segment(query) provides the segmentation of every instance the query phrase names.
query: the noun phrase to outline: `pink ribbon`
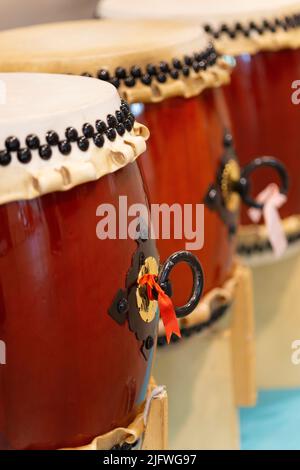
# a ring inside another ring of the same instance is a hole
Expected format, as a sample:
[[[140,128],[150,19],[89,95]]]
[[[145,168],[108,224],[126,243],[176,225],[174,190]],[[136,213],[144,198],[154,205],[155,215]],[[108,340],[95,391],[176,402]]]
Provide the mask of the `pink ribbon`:
[[[276,184],[272,183],[265,188],[262,192],[258,194],[256,201],[261,204],[263,204],[263,209],[249,208],[248,213],[249,217],[253,223],[257,224],[260,220],[262,216],[266,226],[268,237],[275,255],[278,259],[286,251],[288,244],[282,225],[279,210],[287,200],[286,195],[280,193],[279,187]]]

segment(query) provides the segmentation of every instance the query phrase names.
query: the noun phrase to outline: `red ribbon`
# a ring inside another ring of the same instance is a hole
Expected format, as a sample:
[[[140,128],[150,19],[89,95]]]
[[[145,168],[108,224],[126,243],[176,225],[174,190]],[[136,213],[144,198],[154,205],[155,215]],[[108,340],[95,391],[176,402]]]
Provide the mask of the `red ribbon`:
[[[152,274],[146,274],[138,280],[139,285],[147,285],[147,293],[150,300],[155,300],[153,296],[153,289],[157,290],[158,296],[158,302],[160,313],[165,328],[167,340],[168,344],[169,343],[173,332],[177,337],[181,337],[180,329],[178,324],[178,320],[174,309],[173,304],[170,298],[163,290],[157,282],[157,276]]]

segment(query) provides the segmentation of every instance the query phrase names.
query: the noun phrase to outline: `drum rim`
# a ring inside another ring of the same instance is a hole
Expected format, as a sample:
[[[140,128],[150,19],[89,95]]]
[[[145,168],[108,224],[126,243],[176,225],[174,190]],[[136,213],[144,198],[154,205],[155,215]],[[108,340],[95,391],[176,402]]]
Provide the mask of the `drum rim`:
[[[122,22],[110,22],[110,20],[85,20],[77,22],[54,23],[49,25],[42,25],[5,31],[0,32],[0,41],[2,45],[2,57],[0,69],[6,72],[35,72],[69,74],[98,78],[114,85],[122,97],[131,103],[142,102],[158,102],[171,97],[183,97],[187,98],[199,95],[204,89],[217,87],[228,83],[231,70],[235,63],[226,57],[219,57],[209,37],[202,29],[197,26],[182,22],[167,21],[149,22],[148,27],[150,32],[157,34],[156,27],[167,25],[172,34],[171,40],[161,44],[156,40],[153,50],[148,44],[131,51],[130,46],[119,52],[114,43],[106,42],[101,50],[101,45],[92,47],[93,42],[83,45],[76,55],[76,47],[72,48],[70,41],[65,50],[56,53],[55,48],[48,53],[43,53],[43,46],[37,50],[33,49],[35,41],[40,35],[45,42],[48,36],[54,35],[57,27],[58,37],[62,37],[70,31],[76,32],[84,38],[84,32],[92,27],[96,37],[100,37],[101,25],[105,25],[104,32],[114,25],[121,27]],[[128,30],[131,23],[127,23],[124,31]],[[17,45],[22,43],[26,44],[24,49]],[[117,34],[122,35],[122,30]],[[14,44],[10,49],[9,44]],[[131,38],[129,45],[133,42]]]
[[[145,151],[149,132],[146,127],[136,122],[128,104],[122,99],[120,108],[115,111],[114,115],[108,114],[105,121],[101,120],[92,123],[84,122],[80,132],[71,125],[65,128],[64,136],[61,141],[58,131],[50,130],[43,136],[36,134],[28,134],[24,140],[10,135],[5,139],[4,147],[0,148],[0,205],[15,201],[34,199],[45,194],[60,191],[66,191],[80,184],[98,180],[105,175],[113,173],[134,161]]]

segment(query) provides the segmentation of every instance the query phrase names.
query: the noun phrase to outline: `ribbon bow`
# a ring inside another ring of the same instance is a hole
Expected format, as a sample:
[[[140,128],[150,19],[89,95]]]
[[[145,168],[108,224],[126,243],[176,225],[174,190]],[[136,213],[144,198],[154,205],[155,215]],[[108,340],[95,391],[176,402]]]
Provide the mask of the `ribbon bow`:
[[[165,293],[157,281],[157,276],[152,274],[145,274],[139,279],[138,284],[147,286],[147,293],[150,300],[155,300],[153,294],[153,289],[155,289],[158,294],[158,303],[160,311],[160,315],[162,319],[165,328],[167,341],[170,344],[170,340],[173,333],[179,337],[181,337],[180,329],[172,301],[169,296]]]
[[[279,213],[278,211],[286,201],[287,199],[286,195],[280,193],[279,187],[274,183],[269,185],[257,196],[256,201],[261,204],[263,204],[263,209],[249,208],[248,214],[252,222],[257,224],[263,215],[269,240],[273,249],[275,256],[278,257],[282,256],[287,248],[287,240],[282,225]]]

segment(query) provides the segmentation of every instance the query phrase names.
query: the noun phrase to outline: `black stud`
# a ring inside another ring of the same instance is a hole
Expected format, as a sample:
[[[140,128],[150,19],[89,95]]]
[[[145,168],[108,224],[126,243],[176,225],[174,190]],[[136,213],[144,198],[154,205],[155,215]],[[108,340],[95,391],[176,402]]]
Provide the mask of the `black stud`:
[[[207,62],[204,60],[203,60],[198,64],[199,66],[199,70],[206,70],[207,68]]]
[[[124,442],[121,446],[121,450],[128,451],[132,449],[132,444],[130,444],[126,442]]]
[[[152,64],[148,64],[146,68],[147,73],[151,76],[153,76],[157,74],[157,68]]]
[[[184,61],[187,66],[191,66],[193,61],[192,59],[193,58],[189,56],[185,56],[184,59]]]
[[[179,342],[180,339],[177,335],[173,334],[172,333],[171,341],[172,343],[176,343]]]
[[[89,142],[88,138],[84,137],[80,137],[77,142],[78,144],[79,149],[82,151],[87,151],[89,147]]]
[[[39,149],[39,153],[40,157],[44,160],[47,160],[51,158],[52,154],[52,150],[50,146],[48,145],[42,145]]]
[[[133,125],[135,121],[135,115],[134,117],[133,113],[129,113],[127,117],[127,119],[129,119],[132,123]]]
[[[214,185],[211,185],[211,186],[208,191],[208,192],[205,197],[205,205],[212,210],[216,210],[215,209],[217,203],[218,195],[218,191]]]
[[[118,89],[120,86],[120,82],[118,78],[116,77],[115,77],[110,80],[108,81],[114,86]]]
[[[78,133],[76,129],[73,127],[68,127],[66,130],[65,135],[68,141],[73,142],[77,141],[78,137]]]
[[[98,71],[97,76],[100,80],[102,80],[106,81],[110,80],[110,75],[108,71],[104,69],[102,69]]]
[[[124,84],[128,87],[134,87],[136,83],[136,82],[135,78],[131,76],[132,77],[128,77],[124,80]]]
[[[196,61],[194,61],[192,65],[195,72],[198,73],[200,70],[200,64]]]
[[[185,77],[188,77],[190,73],[190,69],[186,64],[184,67],[183,65],[182,72]]]
[[[87,138],[92,138],[94,134],[94,128],[91,124],[87,123],[85,123],[82,128],[83,135]]]
[[[258,27],[257,26],[256,31],[259,35],[262,35],[264,33],[263,28]]]
[[[17,151],[20,147],[20,142],[16,137],[12,136],[9,136],[5,141],[5,145],[8,151]]]
[[[132,130],[133,126],[132,122],[130,121],[132,120],[126,119],[124,125],[126,130],[129,132]]]
[[[59,143],[58,147],[61,154],[66,155],[70,154],[70,153],[72,149],[70,142],[68,140],[64,140],[60,142]]]
[[[112,128],[116,127],[117,123],[117,121],[116,117],[110,114],[107,117],[107,119],[108,127]]]
[[[135,78],[140,78],[142,76],[142,72],[140,67],[136,66],[133,66],[130,71],[131,75]]]
[[[125,117],[129,114],[130,110],[129,110],[128,106],[127,106],[123,104],[122,104],[120,108],[120,109],[123,113]]]
[[[106,131],[106,135],[107,137],[110,141],[114,141],[116,138],[117,134],[115,129],[114,128],[110,128]],[[125,123],[125,125],[127,121],[126,119]]]
[[[116,116],[117,121],[120,123],[124,122],[125,121],[125,117],[123,112],[119,110],[117,110],[115,114]]]
[[[300,23],[300,14],[295,14],[297,15],[294,15],[296,23],[299,27]]]
[[[168,73],[170,70],[168,63],[164,61],[161,61],[159,67],[161,72],[166,73]]]
[[[144,74],[141,79],[142,83],[145,85],[150,86],[152,81],[152,77],[148,74]]]
[[[101,134],[96,134],[93,139],[94,140],[94,144],[98,147],[100,148],[103,147],[105,140],[103,135]]]
[[[171,70],[170,74],[173,79],[175,80],[179,78],[179,71],[175,69]]]
[[[292,15],[289,19],[289,24],[291,28],[297,27],[296,26],[296,24],[293,16]]]
[[[227,25],[223,23],[221,26],[220,31],[223,32],[228,33],[229,30]]]
[[[180,70],[182,68],[182,64],[180,60],[176,58],[174,60],[173,58],[172,64],[173,62],[173,67],[178,70]]]
[[[0,165],[3,166],[7,166],[11,161],[11,156],[9,152],[4,150],[3,150],[1,151],[0,152]]]
[[[233,138],[231,134],[229,133],[231,132],[225,132],[223,140],[223,143],[224,147],[228,148],[232,147],[233,143]]]
[[[107,126],[105,122],[101,120],[97,120],[95,124],[97,132],[102,133],[106,132],[107,128]]]
[[[113,451],[117,450],[121,450],[121,446],[118,444],[114,445],[111,449]]]
[[[145,341],[145,348],[148,350],[152,349],[154,345],[154,340],[152,336],[148,336]]]
[[[115,71],[115,76],[119,79],[125,79],[127,75],[126,72],[125,68],[121,67],[118,67]]]
[[[49,145],[53,146],[58,145],[59,141],[59,137],[57,133],[53,131],[48,131],[46,134],[46,141]]]
[[[38,149],[40,145],[40,141],[38,137],[36,135],[32,134],[31,134],[26,137],[26,145],[32,150]]]
[[[117,128],[116,126],[117,133],[121,136],[123,136],[125,132],[125,128],[123,124],[122,123],[118,123]]]
[[[160,347],[162,347],[166,345],[167,341],[166,337],[164,336],[159,336],[157,340],[157,345]]]
[[[186,338],[190,337],[192,333],[191,329],[189,328],[182,328],[181,331],[182,336]]]
[[[276,26],[274,24],[270,23],[270,27],[269,28],[270,32],[275,33],[276,31]],[[293,27],[292,23],[291,26],[292,27]]]
[[[167,80],[167,78],[165,74],[163,73],[159,73],[157,76],[157,81],[160,83],[165,83]]]
[[[209,24],[205,24],[204,27],[205,32],[209,34],[211,34],[213,32],[212,28]]]
[[[286,29],[286,25],[284,21],[277,19],[276,19],[275,23],[277,27],[279,27],[286,31],[287,27]]]
[[[127,101],[122,98],[121,101],[121,105],[125,107],[126,107],[129,111],[130,107]]]
[[[30,149],[26,148],[21,148],[23,149],[19,149],[17,153],[17,157],[20,162],[25,164],[29,162],[31,162],[30,161],[32,157]]]
[[[195,61],[200,62],[203,60],[205,60],[207,54],[205,53],[207,52],[203,52],[199,53],[195,53],[194,55]]]
[[[211,53],[208,59],[208,61],[207,59],[209,65],[214,65],[216,62],[217,58],[217,54],[213,52],[214,53]]]
[[[123,314],[127,313],[129,309],[129,305],[127,299],[125,298],[121,298],[123,299],[120,299],[117,305],[117,309],[118,313]]]

